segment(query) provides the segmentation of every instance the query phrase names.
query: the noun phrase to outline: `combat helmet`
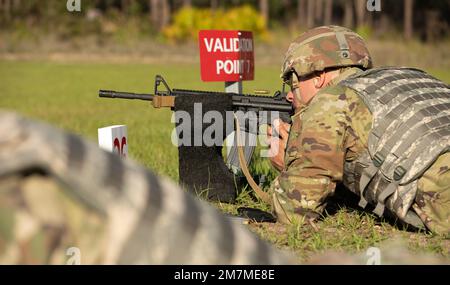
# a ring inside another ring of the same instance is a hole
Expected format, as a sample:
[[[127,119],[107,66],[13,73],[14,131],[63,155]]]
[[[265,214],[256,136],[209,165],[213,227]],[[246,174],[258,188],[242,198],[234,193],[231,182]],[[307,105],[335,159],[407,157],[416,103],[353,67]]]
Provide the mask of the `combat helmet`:
[[[292,42],[285,56],[280,77],[286,80],[290,78],[293,72],[299,77],[307,76],[317,71],[322,71],[328,68],[334,68],[350,66],[358,66],[367,69],[372,67],[372,60],[368,50],[362,38],[356,33],[344,27],[331,26],[323,26],[312,29],[302,34]]]

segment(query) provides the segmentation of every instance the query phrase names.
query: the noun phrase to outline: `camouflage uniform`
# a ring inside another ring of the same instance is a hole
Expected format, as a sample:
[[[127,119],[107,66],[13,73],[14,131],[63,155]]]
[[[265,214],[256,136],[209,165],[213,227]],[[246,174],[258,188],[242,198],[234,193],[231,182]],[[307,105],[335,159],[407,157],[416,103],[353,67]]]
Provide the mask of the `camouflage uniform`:
[[[66,195],[67,191],[53,180],[39,175],[32,175],[26,178],[16,175],[0,181],[0,264],[77,264],[76,257],[76,252],[71,252],[69,248],[75,247],[79,250],[82,264],[99,264],[105,262],[101,258],[105,251],[106,241],[106,216]]]
[[[341,68],[341,74],[316,94],[314,98],[306,105],[296,110],[290,132],[285,155],[285,168],[274,182],[272,186],[274,211],[282,222],[289,222],[293,219],[310,218],[315,218],[323,211],[329,196],[333,194],[336,184],[346,180],[346,172],[344,168],[344,163],[357,160],[368,147],[368,137],[372,127],[373,117],[366,105],[355,91],[339,84],[343,80],[362,70],[357,67]],[[417,180],[417,193],[412,208],[429,230],[434,232],[448,235],[450,230],[450,152],[441,155],[427,171]],[[303,76],[316,68],[303,64],[312,59],[326,65],[327,60],[333,62],[331,50],[339,50],[338,46],[332,46],[330,41],[308,43],[295,52],[295,46],[306,39],[301,37],[290,48],[283,70],[290,69],[285,66],[290,65],[295,68],[299,76]],[[311,34],[317,34],[320,28]]]

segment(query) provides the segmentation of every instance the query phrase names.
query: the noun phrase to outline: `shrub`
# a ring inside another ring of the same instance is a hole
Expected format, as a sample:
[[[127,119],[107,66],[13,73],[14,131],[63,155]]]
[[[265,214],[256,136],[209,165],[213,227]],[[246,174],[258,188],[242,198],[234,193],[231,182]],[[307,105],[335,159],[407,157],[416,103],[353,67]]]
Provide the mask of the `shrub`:
[[[269,36],[265,19],[254,9],[248,5],[238,7],[227,10],[220,9],[213,11],[209,9],[187,8],[180,9],[174,16],[172,24],[163,30],[163,35],[171,41],[183,41],[197,39],[199,30],[209,29],[224,30],[245,30],[252,31],[255,37],[263,40],[267,40]]]
[[[363,38],[366,40],[371,38],[373,33],[373,31],[371,27],[367,25],[363,25],[356,28],[356,33],[357,33]]]

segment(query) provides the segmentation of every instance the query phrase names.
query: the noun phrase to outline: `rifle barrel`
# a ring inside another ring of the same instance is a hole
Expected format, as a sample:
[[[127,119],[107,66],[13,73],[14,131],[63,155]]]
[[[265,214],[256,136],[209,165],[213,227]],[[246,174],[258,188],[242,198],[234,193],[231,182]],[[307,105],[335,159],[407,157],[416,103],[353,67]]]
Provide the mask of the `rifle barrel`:
[[[233,102],[233,106],[241,107],[258,108],[275,111],[284,112],[291,112],[293,108],[289,105],[273,104],[268,103],[248,102]]]
[[[99,90],[99,97],[112,98],[134,99],[144,100],[148,101],[152,101],[153,99],[153,95],[151,94],[142,94],[126,92],[122,92],[109,90]]]

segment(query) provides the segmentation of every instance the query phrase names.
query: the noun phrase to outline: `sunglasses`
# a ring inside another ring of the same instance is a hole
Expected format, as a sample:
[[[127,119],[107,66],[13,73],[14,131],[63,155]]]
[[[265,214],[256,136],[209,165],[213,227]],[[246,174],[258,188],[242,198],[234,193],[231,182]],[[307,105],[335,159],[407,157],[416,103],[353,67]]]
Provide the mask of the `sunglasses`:
[[[295,74],[298,80],[300,81],[300,78],[294,69],[291,70],[284,74],[282,78],[283,84],[282,89],[284,93],[285,91],[285,87],[287,84],[290,88],[292,92],[296,89],[298,88],[298,83],[294,85],[293,75]]]
[[[291,70],[285,73],[282,78],[283,84],[283,91],[284,89],[284,85],[288,85],[291,89],[291,91],[293,91],[298,88],[298,83],[304,81],[308,80],[318,75],[316,72],[314,72],[305,76],[299,76],[295,70],[293,69],[291,69]],[[297,78],[297,81],[295,85],[293,78],[294,73]]]

